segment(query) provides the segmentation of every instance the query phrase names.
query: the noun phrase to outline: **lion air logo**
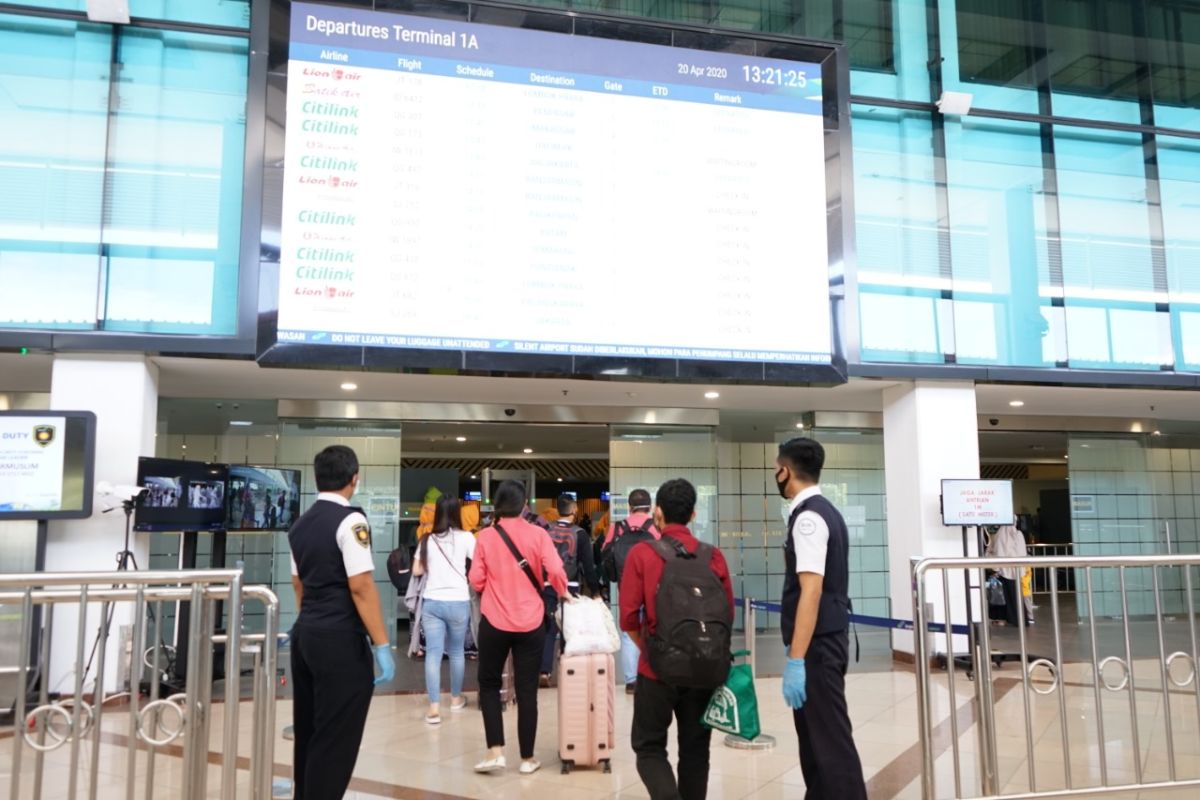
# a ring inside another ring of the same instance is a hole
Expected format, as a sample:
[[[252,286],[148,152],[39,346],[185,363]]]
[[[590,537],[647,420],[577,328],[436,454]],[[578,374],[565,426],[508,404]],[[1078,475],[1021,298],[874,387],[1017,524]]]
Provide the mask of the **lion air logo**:
[[[43,448],[49,446],[55,439],[56,430],[54,426],[50,425],[39,425],[34,428],[34,439],[37,444]]]

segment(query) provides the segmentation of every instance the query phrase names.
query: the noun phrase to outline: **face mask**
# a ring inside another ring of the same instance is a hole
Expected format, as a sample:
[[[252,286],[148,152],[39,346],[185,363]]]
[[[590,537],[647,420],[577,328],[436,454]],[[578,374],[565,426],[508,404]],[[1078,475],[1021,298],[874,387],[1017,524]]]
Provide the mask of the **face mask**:
[[[788,483],[790,482],[790,476],[785,468],[780,468],[775,474],[775,480],[780,495],[784,500],[788,500],[786,492]],[[781,481],[780,477],[781,474],[785,476]]]

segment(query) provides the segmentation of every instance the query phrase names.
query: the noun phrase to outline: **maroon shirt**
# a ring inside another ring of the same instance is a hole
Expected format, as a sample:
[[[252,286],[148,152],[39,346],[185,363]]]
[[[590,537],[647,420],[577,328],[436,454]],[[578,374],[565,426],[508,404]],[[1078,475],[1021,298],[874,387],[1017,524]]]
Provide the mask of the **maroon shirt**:
[[[635,546],[630,552],[626,562],[619,590],[620,626],[623,631],[640,633],[644,639],[657,630],[656,595],[666,564],[650,544],[644,542]],[[714,546],[710,567],[726,590],[730,606],[730,622],[733,622],[734,597],[728,566],[720,549]],[[663,540],[670,536],[680,542],[688,552],[695,553],[699,543],[686,526],[668,523],[662,531]],[[650,667],[645,646],[640,653],[638,671],[640,675],[657,680],[657,676]]]

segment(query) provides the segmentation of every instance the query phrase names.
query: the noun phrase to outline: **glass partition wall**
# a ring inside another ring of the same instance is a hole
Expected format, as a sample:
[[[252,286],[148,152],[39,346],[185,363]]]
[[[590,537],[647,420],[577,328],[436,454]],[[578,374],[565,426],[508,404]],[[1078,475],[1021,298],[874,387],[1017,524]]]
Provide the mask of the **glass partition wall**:
[[[778,601],[782,593],[785,508],[772,479],[778,443],[801,432],[813,436],[826,446],[827,462],[822,484],[828,496],[842,509],[851,532],[851,597],[859,614],[890,616],[882,434],[879,430],[804,430],[767,426],[763,435],[718,432],[717,428],[644,424],[609,426],[608,486],[614,499],[609,509],[614,520],[628,513],[623,500],[637,487],[654,494],[663,481],[678,477],[689,479],[697,488],[697,517],[691,529],[703,541],[721,546],[730,567],[736,596]],[[415,525],[429,470],[402,469],[404,423],[397,421],[313,421],[276,419],[273,402],[163,400],[157,445],[158,456],[300,470],[302,511],[316,499],[311,463],[314,454],[329,444],[346,444],[357,452],[362,466],[360,490],[353,501],[365,509],[372,525],[376,575],[390,630],[407,616],[387,578],[385,564],[388,553],[401,544],[415,544]],[[280,532],[229,532],[225,564],[244,566],[247,582],[270,585],[280,596],[284,628],[291,624],[297,611],[291,586],[287,534]],[[179,563],[180,537],[175,534],[151,534],[151,568],[175,568]],[[201,534],[197,546],[197,566],[211,564],[213,536]],[[777,619],[760,615],[760,624],[771,627]],[[454,467],[454,456],[448,455],[444,466]]]
[[[340,444],[354,448],[360,462],[360,486],[352,502],[366,510],[371,526],[375,574],[389,631],[395,630],[401,602],[387,578],[386,557],[397,545],[402,524],[400,504],[401,427],[399,422],[343,421],[293,421],[231,426],[218,433],[219,425],[228,414],[254,417],[225,403],[229,410],[214,407],[209,420],[199,416],[188,428],[213,432],[193,433],[171,431],[171,421],[160,423],[156,454],[161,457],[293,469],[301,471],[301,511],[308,509],[318,496],[312,469],[312,457],[327,445]],[[226,566],[243,566],[248,584],[268,584],[280,597],[282,630],[289,629],[298,611],[291,583],[289,549],[285,531],[232,532],[227,535]],[[172,569],[178,567],[181,540],[178,534],[151,534],[151,569]],[[211,564],[213,536],[201,533],[197,543],[197,567]],[[247,618],[248,629],[257,631],[259,620]],[[169,408],[172,401],[163,402]]]
[[[1196,498],[1200,491],[1200,437],[1171,435],[1153,431],[1115,438],[1081,434],[1070,437],[1069,456],[1074,554],[1084,556],[1175,554],[1200,553]],[[1154,616],[1153,577],[1149,569],[1127,570],[1126,598],[1129,617]],[[1125,615],[1117,576],[1108,569],[1097,575],[1093,603],[1095,616],[1115,618]],[[1187,608],[1182,570],[1164,569],[1160,571],[1164,614],[1185,613]],[[1084,597],[1080,597],[1078,605],[1081,619],[1091,614]],[[1082,576],[1076,576],[1077,593],[1085,585]],[[1200,592],[1194,600],[1200,605]]]

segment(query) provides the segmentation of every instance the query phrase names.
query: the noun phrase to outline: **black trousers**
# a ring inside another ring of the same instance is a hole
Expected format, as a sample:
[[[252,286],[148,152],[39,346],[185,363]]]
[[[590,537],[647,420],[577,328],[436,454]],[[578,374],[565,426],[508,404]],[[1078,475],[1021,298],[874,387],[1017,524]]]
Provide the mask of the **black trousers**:
[[[843,632],[814,637],[806,656],[807,700],[802,709],[792,712],[799,741],[800,763],[806,786],[806,800],[866,800],[867,796],[861,763],[854,742],[845,693],[845,676],[848,664],[848,633]]]
[[[1015,627],[1020,624],[1019,615],[1024,612],[1023,603],[1020,592],[1019,582],[998,575],[1004,593],[1005,601],[1005,619],[1010,626]]]
[[[374,668],[372,654],[365,634],[351,631],[332,631],[294,626],[291,636],[291,659],[294,702],[294,774],[295,800],[340,800],[345,794],[353,773],[373,692]]]
[[[713,694],[712,690],[677,688],[639,674],[637,681],[631,737],[632,748],[636,754],[638,773],[652,800],[702,800],[706,797],[710,762],[711,731],[702,725],[701,721]],[[676,723],[679,755],[678,781],[667,756],[668,731],[674,718]]]
[[[558,593],[553,587],[543,587],[543,598],[547,616],[545,635],[540,667],[540,672],[547,675],[552,674],[553,670],[559,631],[555,616],[558,606]]]
[[[500,696],[503,668],[510,652],[513,656],[514,684],[517,704],[519,748],[521,759],[533,759],[538,721],[538,692],[539,670],[545,638],[544,625],[532,631],[515,633],[498,630],[483,616],[479,626],[479,642],[478,683],[487,747],[502,747],[505,743],[503,716]]]

